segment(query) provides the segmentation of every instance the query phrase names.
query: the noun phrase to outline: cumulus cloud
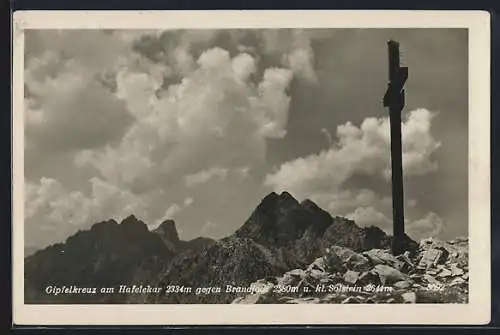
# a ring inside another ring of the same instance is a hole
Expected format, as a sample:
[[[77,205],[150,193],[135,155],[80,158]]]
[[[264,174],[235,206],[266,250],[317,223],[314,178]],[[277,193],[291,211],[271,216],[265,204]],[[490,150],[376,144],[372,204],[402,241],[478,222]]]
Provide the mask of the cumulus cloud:
[[[292,51],[285,56],[285,62],[299,77],[304,79],[308,82],[313,83],[317,83],[317,78],[315,72],[313,68],[313,60],[314,56],[311,48],[300,48]]]
[[[170,206],[167,209],[164,214],[161,218],[156,220],[156,225],[158,225],[162,223],[162,222],[166,220],[170,220],[174,219],[177,214],[186,209],[193,204],[194,200],[194,199],[190,197],[186,197],[188,198],[185,198],[181,205],[174,203]]]
[[[121,40],[101,31],[62,31],[29,31],[26,35],[25,80],[25,119],[27,178],[32,178],[34,167],[48,165],[55,155],[71,155],[80,149],[100,147],[109,143],[119,141],[127,129],[133,122],[133,118],[122,101],[112,94],[113,74],[126,58],[128,48]],[[65,168],[74,170],[73,165]]]
[[[406,223],[406,230],[408,235],[418,239],[416,240],[427,237],[435,237],[439,235],[442,231],[445,225],[443,219],[435,213],[431,212],[422,218]]]
[[[261,37],[265,52],[272,54],[282,54],[281,58],[282,64],[291,69],[297,77],[307,83],[312,84],[318,83],[318,79],[314,67],[314,52],[311,45],[312,32],[307,30],[299,29],[275,29],[273,30],[267,30],[263,31]]]
[[[51,230],[55,232],[48,236],[37,236],[45,239],[44,243],[53,242],[53,240],[74,232],[88,227],[89,222],[96,222],[113,218],[120,220],[131,214],[144,216],[147,206],[143,199],[126,190],[121,189],[99,178],[95,177],[89,181],[90,191],[88,195],[80,191],[68,190],[59,181],[49,178],[41,178],[39,183],[25,182],[25,216],[27,240],[29,241],[36,237],[38,230]]]
[[[322,134],[324,134],[325,137],[327,141],[329,147],[330,145],[331,147],[333,140],[331,133],[327,130],[329,129],[323,128],[320,130]]]
[[[186,197],[188,198],[185,198],[183,202],[184,206],[190,206],[194,201],[194,199],[190,197]]]
[[[53,35],[65,41],[52,44],[52,49],[34,48],[26,70],[31,97],[27,98],[27,146],[33,145],[33,152],[44,152],[49,160],[58,146],[73,157],[73,166],[67,166],[72,171],[87,171],[75,185],[92,184],[74,191],[56,179],[35,180],[30,188],[45,190],[47,181],[57,186],[57,200],[46,200],[38,191],[26,199],[26,205],[34,214],[27,218],[29,226],[38,227],[34,222],[41,216],[47,217],[46,224],[53,227],[89,225],[96,221],[125,215],[118,208],[126,208],[125,201],[134,204],[132,213],[152,224],[162,219],[188,215],[183,210],[190,206],[215,207],[219,199],[211,196],[215,187],[212,180],[221,183],[218,188],[235,197],[257,197],[263,185],[251,176],[251,171],[259,170],[265,162],[267,148],[266,139],[285,137],[290,100],[287,91],[295,72],[285,67],[259,68],[259,58],[248,49],[233,55],[222,47],[208,47],[197,54],[192,49],[207,42],[203,38],[211,36],[210,32],[173,34],[168,40],[163,33],[106,32],[99,43],[113,37],[114,42],[95,53],[108,52],[117,58],[113,61],[79,51],[66,36]],[[109,198],[100,206],[95,199],[105,199],[93,188],[100,185],[109,190]],[[44,205],[35,205],[39,202],[52,204],[49,212],[43,212]],[[197,236],[200,232],[193,228],[191,234]],[[88,181],[89,174],[99,176]],[[206,202],[193,201],[199,197]],[[164,44],[157,50],[158,41]],[[242,186],[246,191],[240,195]]]
[[[204,170],[194,174],[186,175],[184,178],[187,187],[192,187],[196,185],[201,183],[205,183],[211,179],[214,178],[218,179],[219,181],[223,181],[226,177],[228,173],[228,169],[218,168],[213,168],[208,170]]]
[[[318,203],[323,208],[337,215],[347,215],[353,212],[358,208],[372,207],[379,208],[386,210],[390,210],[392,202],[391,198],[387,196],[382,196],[372,190],[366,188],[357,190],[355,189],[350,190],[337,188],[328,190],[326,188],[322,190],[318,189],[315,193],[312,193],[307,197]]]
[[[175,215],[176,214],[182,210],[182,208],[176,203],[174,203],[167,209],[164,215],[164,217],[159,221],[163,221],[166,219],[173,219]]]
[[[300,197],[306,197],[326,187],[331,190],[339,189],[343,183],[355,174],[390,176],[390,139],[388,118],[379,119],[373,118],[367,118],[362,123],[359,128],[350,122],[337,127],[337,141],[329,149],[316,154],[284,163],[276,172],[268,175],[264,183],[278,190],[288,190]],[[406,121],[402,124],[403,152],[403,170],[405,175],[420,175],[437,169],[436,163],[432,159],[432,154],[440,145],[433,137],[430,131],[431,122],[433,114],[424,108],[411,111]]]
[[[266,70],[258,88],[246,80],[254,69],[255,60],[247,54],[241,54],[233,58],[223,49],[215,48],[203,52],[197,61],[199,68],[183,78],[181,83],[169,87],[163,96],[159,97],[154,93],[161,85],[161,77],[150,73],[126,70],[117,76],[118,84],[117,94],[126,101],[129,110],[137,118],[137,122],[127,131],[119,145],[96,150],[87,150],[78,155],[77,162],[81,165],[90,165],[98,169],[104,177],[120,184],[130,184],[138,180],[147,180],[159,175],[165,176],[201,170],[208,165],[230,166],[251,166],[265,159],[265,138],[284,137],[290,99],[285,92],[292,78],[291,71],[283,68],[271,68]]]
[[[100,220],[111,213],[111,217],[122,218],[136,212],[143,213],[146,206],[140,198],[129,192],[120,189],[99,178],[95,177],[89,181],[91,189],[89,196],[85,196],[81,191],[72,191],[65,189],[63,185],[56,180],[47,178],[42,178],[39,183],[26,183],[26,197],[27,201],[26,212],[26,219],[36,218],[42,211],[48,215],[39,215],[42,217],[47,217],[57,222],[62,221],[75,226],[80,226],[88,222],[90,218],[87,215],[93,216],[95,220]]]
[[[360,226],[372,226],[372,225],[384,228],[390,227],[392,225],[392,221],[387,216],[382,213],[378,211],[373,207],[358,207],[354,212],[347,215],[347,219],[348,218],[356,222]]]
[[[416,207],[418,203],[419,202],[415,199],[410,199],[407,201],[407,205],[410,207]]]
[[[442,231],[444,227],[444,222],[440,216],[433,212],[429,212],[424,216],[414,220],[409,219],[405,219],[405,233],[409,236],[417,241],[423,238],[434,237],[438,236]],[[346,217],[356,222],[356,224],[363,227],[372,226],[377,226],[389,234],[392,234],[393,222],[388,216],[372,206],[367,207],[357,207],[354,212],[347,214]]]
[[[51,90],[58,93],[46,98],[42,108],[38,109],[26,108],[26,135],[31,138],[29,143],[34,145],[37,150],[43,150],[47,152],[64,151],[70,151],[78,149],[95,148],[121,138],[126,130],[132,123],[133,119],[126,109],[123,102],[112,96],[96,84],[82,81],[76,73],[71,79],[69,76],[59,77]]]
[[[428,212],[425,216],[415,220],[405,219],[405,233],[409,236],[417,241],[425,238],[438,236],[443,230],[444,226],[444,221],[435,212]],[[392,234],[392,219],[388,218],[385,214],[372,207],[359,207],[353,212],[346,215],[346,217],[354,221],[358,225],[362,227],[375,226],[379,227],[388,234]]]
[[[46,53],[53,53],[61,57],[61,60],[75,60],[84,67],[92,71],[99,71],[103,69],[109,69],[130,50],[129,45],[125,39],[130,32],[115,32],[112,34],[106,31],[100,30],[30,30],[26,32],[25,39],[26,48],[25,50],[27,59],[37,58]]]

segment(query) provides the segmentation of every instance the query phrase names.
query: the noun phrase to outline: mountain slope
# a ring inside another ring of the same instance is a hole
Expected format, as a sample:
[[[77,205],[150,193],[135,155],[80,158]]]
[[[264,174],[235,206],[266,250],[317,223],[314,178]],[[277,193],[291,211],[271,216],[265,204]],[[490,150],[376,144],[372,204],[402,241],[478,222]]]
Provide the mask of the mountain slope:
[[[223,293],[227,285],[242,286],[249,284],[257,278],[272,278],[290,267],[288,263],[277,253],[248,238],[240,238],[232,236],[223,239],[197,252],[182,254],[173,261],[166,272],[160,277],[157,286],[166,288],[170,286],[189,287],[193,288],[193,292],[182,292],[178,294],[166,291],[161,295],[153,295],[148,298],[148,302],[163,303],[229,303],[236,295]],[[195,288],[213,288],[212,294],[198,294]]]
[[[116,292],[120,285],[151,284],[176,255],[176,250],[181,248],[185,250],[196,249],[213,241],[209,239],[201,241],[188,242],[179,240],[174,222],[168,222],[160,227],[161,233],[149,231],[145,223],[130,215],[119,224],[115,221],[111,220],[94,224],[89,231],[81,231],[68,238],[65,243],[59,243],[39,251],[25,259],[25,303],[116,303],[131,302],[135,297]],[[74,286],[78,287],[115,288],[115,294],[61,294],[57,295],[46,294],[46,290],[49,286],[70,287]]]
[[[177,258],[160,277],[158,286],[173,285],[192,287],[213,287],[222,289],[220,293],[207,295],[197,295],[193,292],[183,292],[176,294],[171,292],[161,295],[154,295],[148,298],[151,302],[172,303],[227,303],[234,299],[234,293],[224,293],[225,285],[245,286],[260,278],[274,278],[285,269],[300,268],[310,263],[316,258],[324,254],[326,248],[332,245],[339,245],[358,251],[362,251],[377,248],[389,248],[392,239],[381,230],[375,227],[360,228],[352,221],[338,217],[332,217],[309,199],[300,203],[285,191],[279,195],[274,192],[265,197],[242,227],[231,236],[221,240],[208,248],[186,257]],[[409,250],[416,250],[419,245],[408,237],[407,243]]]
[[[147,230],[147,225],[133,216],[128,217],[119,224],[112,220],[95,224],[89,231],[81,231],[67,239],[64,244],[56,244],[25,258],[25,303],[228,303],[234,299],[235,293],[223,293],[227,285],[244,286],[262,278],[274,278],[287,270],[304,267],[325,253],[327,247],[338,245],[359,252],[376,248],[384,249],[390,246],[391,238],[377,227],[360,228],[353,221],[338,217],[333,217],[310,200],[299,202],[286,192],[279,194],[273,192],[266,196],[256,208],[247,221],[232,235],[217,241],[201,237],[188,241],[180,241],[174,221],[166,220],[153,231]],[[103,294],[48,294],[44,291],[49,285],[89,287],[114,287],[116,292]],[[149,285],[164,289],[163,293],[149,292],[142,294],[124,294],[116,291],[120,285]],[[191,292],[168,292],[169,288],[182,287],[191,288]],[[195,291],[212,287],[221,291],[209,294]],[[407,244],[409,251],[418,248],[418,244],[408,238]]]

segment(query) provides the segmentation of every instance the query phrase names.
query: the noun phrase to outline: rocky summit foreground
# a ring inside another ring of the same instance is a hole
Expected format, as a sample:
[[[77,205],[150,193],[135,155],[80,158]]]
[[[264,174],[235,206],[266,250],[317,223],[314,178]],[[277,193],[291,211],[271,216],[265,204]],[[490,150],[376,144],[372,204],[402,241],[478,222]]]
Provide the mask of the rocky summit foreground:
[[[347,248],[336,246],[327,249],[325,255],[318,258],[307,267],[290,270],[281,275],[271,279],[260,279],[250,285],[250,293],[234,299],[232,303],[241,304],[270,303],[287,303],[291,304],[304,303],[468,303],[468,241],[464,239],[446,242],[430,239],[422,240],[417,254],[411,258],[409,253],[396,257],[392,256],[387,249],[372,249],[361,253],[357,253]]]
[[[188,241],[180,241],[174,222],[168,219],[152,232],[143,222],[132,216],[119,223],[112,220],[95,224],[90,230],[80,232],[68,238],[66,242],[53,245],[25,258],[25,302],[29,304],[46,303],[114,304],[123,303],[362,303],[394,303],[407,302],[464,303],[468,302],[468,245],[466,239],[446,242],[429,239],[417,243],[406,236],[405,241],[406,254],[396,257],[390,254],[391,237],[376,227],[358,227],[353,221],[340,217],[333,217],[310,200],[299,202],[286,192],[268,194],[256,208],[248,220],[233,234],[217,241],[202,237]]]

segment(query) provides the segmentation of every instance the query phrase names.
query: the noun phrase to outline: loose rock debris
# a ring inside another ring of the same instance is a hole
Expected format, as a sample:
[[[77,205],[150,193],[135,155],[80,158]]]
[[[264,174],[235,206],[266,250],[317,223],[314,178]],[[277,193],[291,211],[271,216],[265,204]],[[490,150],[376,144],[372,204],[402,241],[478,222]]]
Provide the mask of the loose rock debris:
[[[360,253],[344,247],[334,245],[326,249],[324,255],[318,258],[304,269],[293,269],[276,278],[276,285],[268,281],[260,280],[255,283],[268,289],[236,298],[232,303],[286,303],[290,304],[311,303],[339,303],[343,304],[382,303],[468,303],[468,239],[456,239],[452,241],[442,241],[430,238],[421,241],[418,251],[413,257],[408,253],[394,257],[387,249],[373,249]],[[297,287],[297,290],[282,290],[283,286]],[[276,293],[280,291],[287,291],[287,295]]]

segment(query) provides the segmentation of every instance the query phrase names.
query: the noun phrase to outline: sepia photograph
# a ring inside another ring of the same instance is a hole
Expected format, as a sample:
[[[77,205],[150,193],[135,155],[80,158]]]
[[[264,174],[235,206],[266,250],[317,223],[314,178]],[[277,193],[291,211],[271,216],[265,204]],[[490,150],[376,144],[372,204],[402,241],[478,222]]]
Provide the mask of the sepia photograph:
[[[480,135],[483,126],[489,144],[489,98],[480,105],[472,87],[489,90],[489,81],[472,82],[483,68],[471,72],[471,63],[484,58],[470,54],[475,36],[467,25],[427,26],[383,25],[383,15],[378,15],[379,25],[302,25],[266,26],[268,15],[261,26],[240,26],[220,21],[218,26],[129,26],[107,24],[36,27],[27,22],[22,34],[18,106],[14,131],[23,165],[17,165],[19,221],[13,223],[17,272],[23,284],[16,287],[21,306],[77,308],[82,305],[133,306],[170,306],[229,305],[236,310],[242,305],[269,306],[295,306],[330,305],[339,308],[353,304],[430,306],[435,312],[447,306],[471,306],[471,294],[489,286],[489,195],[484,183],[470,178],[489,178],[489,153],[471,154],[484,137]],[[258,15],[240,14],[244,18],[258,22]],[[216,15],[203,14],[217,23]],[[475,288],[468,275],[477,277]]]

